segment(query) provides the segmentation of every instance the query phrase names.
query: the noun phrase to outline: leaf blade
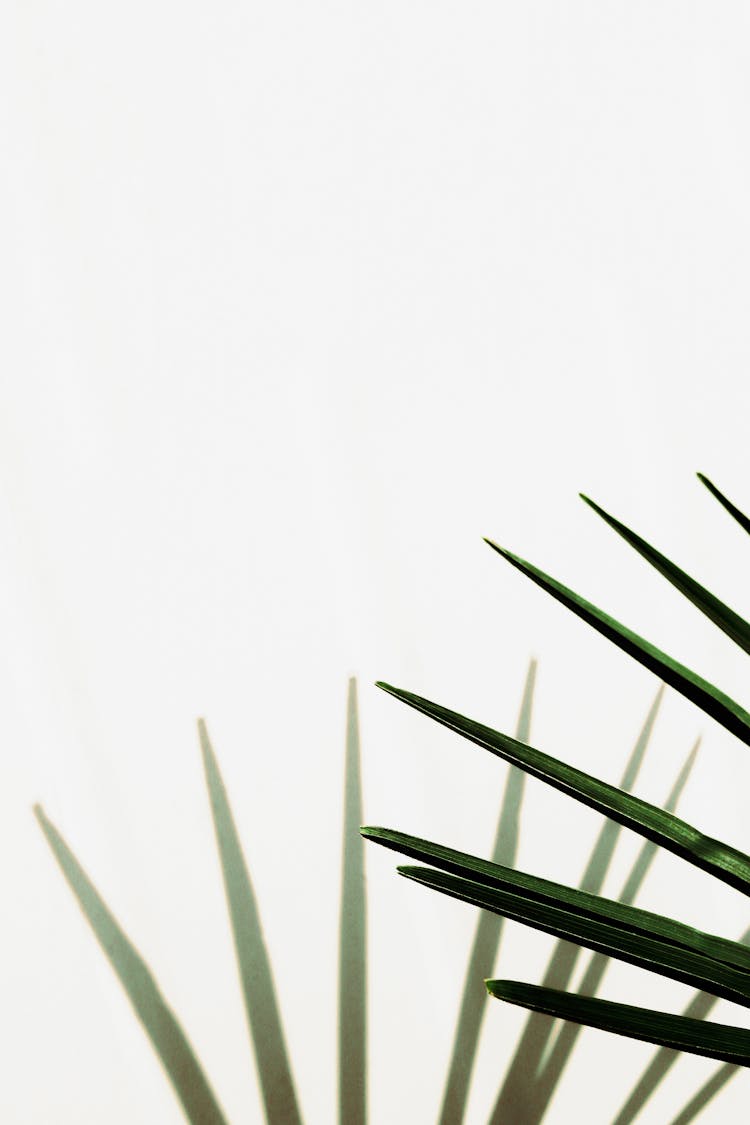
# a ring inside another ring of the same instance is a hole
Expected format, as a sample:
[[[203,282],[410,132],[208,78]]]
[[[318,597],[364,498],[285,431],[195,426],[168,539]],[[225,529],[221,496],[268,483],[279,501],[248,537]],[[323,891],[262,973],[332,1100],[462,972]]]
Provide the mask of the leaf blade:
[[[503,891],[428,868],[398,867],[400,874],[439,892],[473,905],[499,913],[506,917],[553,935],[679,981],[750,1008],[750,974],[670,942],[635,933],[526,896]]]
[[[746,894],[750,894],[750,857],[702,833],[694,827],[659,808],[560,761],[549,755],[431,701],[383,682],[378,682],[378,686],[403,702],[494,754],[519,766],[527,772],[642,835]]]
[[[681,593],[686,597],[744,651],[750,654],[750,624],[743,618],[641,537],[603,509],[588,497],[581,493],[581,498],[597,514]]]
[[[750,1032],[742,1028],[679,1016],[659,1011],[597,999],[580,997],[514,981],[492,980],[486,982],[488,992],[496,998],[564,1019],[571,1019],[588,1026],[687,1052],[750,1067]]]
[[[586,600],[532,564],[486,538],[489,546],[532,581],[613,643],[687,698],[746,744],[750,746],[750,714],[728,695]]]
[[[526,896],[542,904],[558,905],[584,919],[618,927],[645,938],[667,942],[740,970],[750,977],[750,951],[744,945],[686,925],[668,917],[533,875],[394,830],[368,826],[361,830],[365,838],[425,863],[466,882],[481,884],[491,890]]]
[[[698,478],[710,492],[729,513],[740,525],[744,530],[750,534],[750,519],[735,505],[701,472],[697,473]]]

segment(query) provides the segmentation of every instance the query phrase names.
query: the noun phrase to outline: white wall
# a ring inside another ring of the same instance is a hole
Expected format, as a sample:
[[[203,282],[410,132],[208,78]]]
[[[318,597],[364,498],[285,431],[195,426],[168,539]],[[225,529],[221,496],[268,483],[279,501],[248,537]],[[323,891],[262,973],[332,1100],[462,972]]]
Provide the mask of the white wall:
[[[246,3],[10,3],[0,29],[2,315],[0,429],[0,649],[5,766],[0,798],[6,901],[0,981],[4,1067],[0,1118],[15,1123],[180,1122],[180,1112],[125,999],[65,888],[29,811],[41,798],[152,965],[185,1024],[233,1121],[259,1120],[260,1104],[246,1040],[195,736],[195,716],[205,714],[230,788],[262,906],[307,1120],[327,1124],[334,1115],[335,955],[346,676],[360,676],[367,819],[487,851],[506,769],[376,691],[381,677],[511,730],[529,655],[540,658],[534,743],[612,781],[617,778],[657,683],[491,553],[480,538],[488,534],[544,567],[743,699],[742,656],[576,500],[582,488],[746,613],[748,542],[693,477],[701,469],[748,508],[749,10],[740,3]],[[474,912],[397,879],[392,856],[368,852],[371,898],[373,1122],[434,1121]],[[705,743],[682,813],[704,829],[747,847],[748,751],[671,692],[638,791],[660,801],[697,733]],[[601,1123],[615,1109],[651,1050],[587,1032],[549,1120]],[[569,882],[578,879],[598,818],[531,781],[519,865]],[[748,923],[739,896],[667,859],[658,862],[642,902],[734,936]],[[469,1123],[483,1123],[522,1016],[498,1003],[491,1005]],[[608,977],[605,995],[679,1007],[690,990],[624,968]],[[497,975],[537,980],[550,942],[511,926]],[[683,1059],[643,1122],[663,1125],[713,1066]],[[742,1075],[705,1120],[740,1121],[748,1094]]]

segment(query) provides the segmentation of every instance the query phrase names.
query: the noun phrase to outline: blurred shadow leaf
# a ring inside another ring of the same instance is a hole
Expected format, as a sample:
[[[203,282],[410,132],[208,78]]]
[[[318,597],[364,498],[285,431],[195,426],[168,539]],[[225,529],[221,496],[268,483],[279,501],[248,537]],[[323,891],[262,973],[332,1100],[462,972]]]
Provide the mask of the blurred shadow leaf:
[[[706,1082],[673,1120],[670,1125],[687,1125],[695,1119],[709,1103],[741,1068],[736,1064],[725,1063],[717,1069],[712,1077]]]
[[[535,1111],[534,1121],[541,1121],[547,1110],[582,1029],[580,1024],[565,1022],[561,1027],[541,1072],[534,1085],[533,1100]],[[618,898],[619,902],[625,905],[633,904],[659,848],[653,842],[646,842],[642,846]],[[595,996],[611,959],[603,954],[596,953],[591,956],[577,991],[581,996]],[[697,740],[681,769],[664,805],[665,810],[674,811],[692,770],[700,744]]]
[[[225,1119],[200,1065],[180,1024],[161,994],[155,979],[148,966],[124,932],[62,836],[38,804],[34,809],[35,815],[71,889],[122,985],[192,1125],[226,1125]]]
[[[288,1057],[272,972],[255,897],[223,782],[209,739],[205,723],[201,718],[198,724],[203,759],[243,995],[268,1125],[302,1125]]]
[[[540,1119],[543,1108],[542,1093],[536,1079],[555,1024],[548,1016],[532,1012],[527,1021],[497,1097],[489,1125],[497,1125],[508,1120],[511,1109],[522,1120],[532,1122]],[[579,886],[582,891],[597,895],[604,883],[622,826],[608,818],[602,825]],[[568,986],[581,950],[579,945],[560,940],[553,950],[542,981],[543,986],[564,991]],[[637,738],[620,782],[620,788],[628,792],[632,789],[644,757],[663,696],[663,684],[659,689]]]
[[[463,993],[459,1011],[450,1063],[445,1083],[439,1121],[441,1125],[459,1125],[464,1118],[471,1079],[487,997],[483,981],[494,965],[502,933],[503,918],[483,910],[479,915],[467,966]],[[519,821],[526,775],[511,764],[508,771],[492,854],[493,862],[512,867],[516,857],[519,832]],[[537,661],[530,660],[515,735],[519,741],[525,742],[529,739]]]
[[[629,1125],[641,1111],[650,1097],[679,1057],[679,1051],[661,1047],[654,1055],[613,1121],[612,1125]],[[698,991],[692,998],[684,1010],[683,1016],[703,1021],[717,1002],[717,996]],[[742,944],[750,944],[750,926],[739,939]]]
[[[339,952],[339,1117],[341,1125],[364,1125],[367,1117],[367,1060],[366,992],[367,984],[366,953],[366,890],[364,864],[364,848],[359,832],[362,816],[361,770],[356,678],[350,678],[348,691],[343,837],[342,850],[342,881]]]

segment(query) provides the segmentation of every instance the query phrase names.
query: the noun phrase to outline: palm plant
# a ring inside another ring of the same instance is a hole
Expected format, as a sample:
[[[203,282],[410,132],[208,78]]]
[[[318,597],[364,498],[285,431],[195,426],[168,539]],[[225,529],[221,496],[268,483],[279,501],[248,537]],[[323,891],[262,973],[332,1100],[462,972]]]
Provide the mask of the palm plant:
[[[204,722],[199,720],[199,737],[233,936],[240,981],[267,1121],[273,1125],[302,1120],[258,905],[216,758]],[[339,1121],[363,1125],[367,1119],[366,914],[363,847],[358,834],[363,811],[356,681],[349,681],[345,759],[341,905],[339,935]],[[225,1117],[181,1025],[163,997],[150,970],[51,821],[39,807],[36,815],[68,882],[120,980],[191,1122],[221,1125]],[[502,916],[483,911],[478,918],[457,1019],[453,1050],[445,1078],[440,1125],[451,1125],[464,1119],[487,997],[481,978],[493,968],[502,935]],[[520,1040],[499,1095],[493,1118],[499,1120],[509,1096],[517,1110],[522,1090],[524,1120],[541,1119],[575,1045],[575,1034],[558,1036],[539,1081],[529,1081],[548,1042],[552,1021],[543,1016],[533,1016]],[[511,765],[507,775],[493,851],[494,862],[512,864],[518,849],[525,773]],[[618,839],[619,825],[607,820],[594,845],[580,887],[590,893],[602,885]],[[663,694],[660,687],[620,779],[623,789],[632,787],[646,752]],[[572,972],[579,947],[561,940],[554,949],[544,980],[550,986],[565,987]],[[623,887],[620,900],[631,904],[644,880],[657,850],[655,844],[645,843]],[[529,664],[515,735],[521,742],[529,739],[537,663]],[[590,959],[580,991],[592,994],[604,974],[609,958],[597,953]],[[671,1062],[656,1055],[659,1073],[647,1071],[633,1095],[643,1103]],[[664,808],[673,810],[686,783],[696,755],[696,743],[679,773]],[[735,1068],[721,1068],[713,1082],[720,1089]],[[690,1104],[703,1104],[714,1092],[710,1083]],[[712,998],[700,993],[697,1002],[710,1005]]]
[[[632,905],[661,844],[742,889],[747,887],[750,862],[734,850],[707,839],[673,815],[699,749],[693,746],[661,810],[631,795],[658,713],[663,691],[660,686],[616,788],[581,773],[528,746],[536,671],[535,661],[530,662],[514,739],[411,694],[381,684],[391,693],[510,762],[490,862],[385,828],[362,828],[362,835],[431,865],[399,869],[407,877],[481,907],[470,952],[440,1112],[440,1125],[457,1125],[464,1120],[488,993],[532,1009],[497,1096],[489,1125],[508,1122],[532,1125],[542,1121],[584,1023],[661,1044],[613,1123],[626,1125],[637,1116],[682,1049],[719,1058],[723,1063],[671,1123],[688,1125],[750,1057],[749,1032],[704,1021],[719,996],[750,1005],[750,928],[738,943],[700,932]],[[258,906],[221,775],[204,723],[199,720],[199,736],[246,1014],[267,1121],[272,1125],[300,1124],[302,1118]],[[339,937],[339,1121],[348,1125],[365,1125],[367,1116],[366,913],[363,847],[357,831],[363,815],[356,682],[350,680],[347,710],[341,907]],[[224,1125],[226,1118],[186,1035],[148,967],[52,822],[36,807],[38,821],[86,917],[126,991],[189,1120],[195,1125]],[[607,814],[577,890],[515,871],[526,773],[532,773]],[[727,725],[743,721],[748,741],[747,715],[733,701],[545,575],[512,556],[511,560],[590,622]],[[612,955],[695,985],[698,989],[681,1018],[593,999]],[[482,979],[492,973],[506,916],[558,935],[541,986]],[[596,510],[745,648],[750,634],[744,622],[621,524]],[[599,898],[623,825],[640,831],[646,838],[616,901]],[[582,945],[594,950],[575,996],[567,992]],[[711,484],[704,482],[741,523],[745,518]],[[552,1042],[554,1016],[568,1020]]]
[[[699,992],[682,1015],[611,1002],[591,996],[601,977],[600,968],[591,971],[577,995],[565,990],[571,972],[548,973],[542,986],[489,978],[485,983],[489,995],[531,1010],[535,1017],[556,1017],[656,1044],[659,1050],[616,1119],[616,1125],[633,1120],[680,1050],[718,1059],[723,1065],[674,1120],[682,1125],[692,1120],[740,1066],[750,1066],[750,1030],[705,1020],[715,998],[725,998],[750,1008],[750,950],[743,939],[734,942],[633,906],[630,892],[616,901],[599,896],[600,883],[575,889],[518,871],[496,855],[489,861],[393,830],[364,827],[362,835],[430,866],[400,866],[399,873],[442,893],[594,950],[595,957],[614,957],[694,986]],[[662,810],[630,794],[625,783],[618,788],[562,762],[507,735],[410,692],[382,683],[378,685],[393,696],[527,773],[542,780],[608,817],[613,824],[635,830],[647,839],[647,848],[662,847],[742,892],[750,893],[750,858],[729,845],[710,838],[674,815],[672,800]],[[747,744],[750,740],[750,714],[724,692],[528,562],[487,540],[490,546],[526,576]],[[535,1122],[541,1120],[575,1032],[567,1030],[544,1059],[545,1039],[528,1031],[525,1045],[511,1066],[490,1121]],[[619,534],[739,646],[750,653],[750,624],[630,529],[585,497],[586,502]],[[750,520],[701,473],[698,477],[745,531],[750,531]]]

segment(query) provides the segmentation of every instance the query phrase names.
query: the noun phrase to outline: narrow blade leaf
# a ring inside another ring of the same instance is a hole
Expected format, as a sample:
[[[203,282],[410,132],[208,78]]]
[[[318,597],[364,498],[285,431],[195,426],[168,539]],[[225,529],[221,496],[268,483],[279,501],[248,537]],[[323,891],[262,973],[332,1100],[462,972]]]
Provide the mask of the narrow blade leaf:
[[[574,941],[589,948],[690,985],[745,1006],[750,1006],[750,975],[704,955],[669,942],[629,931],[621,927],[590,918],[537,899],[492,888],[441,872],[419,867],[399,867],[399,874],[454,898],[497,913],[568,941]]]
[[[581,498],[614,530],[727,635],[746,652],[750,654],[750,624],[743,618],[638,535],[582,493]]]
[[[694,703],[746,744],[750,745],[750,714],[728,695],[633,632],[562,584],[529,563],[487,539],[489,546],[534,582],[608,639]]]
[[[224,785],[204,721],[199,719],[198,726],[207,786],[209,795],[246,1012],[268,1125],[301,1125],[301,1121],[271,967],[254,892]]]
[[[490,995],[513,1004],[610,1032],[743,1066],[750,1066],[750,1031],[729,1025],[691,1019],[659,1011],[597,999],[586,998],[519,982],[502,980],[489,980],[486,985]]]
[[[514,1115],[530,1125],[541,1116],[540,1090],[536,1079],[555,1024],[553,1019],[538,1013],[530,1013],[496,1099],[488,1125],[501,1125]],[[616,821],[605,819],[600,830],[579,886],[582,891],[597,895],[603,885],[622,827]],[[581,951],[577,944],[560,940],[553,949],[541,983],[545,987],[561,990],[567,989]],[[646,751],[663,695],[663,685],[661,685],[636,741],[620,782],[620,789],[630,791],[635,782]]]
[[[694,928],[664,916],[507,867],[416,837],[392,830],[376,827],[366,827],[361,830],[365,838],[431,865],[470,884],[481,884],[491,891],[506,892],[570,911],[585,919],[614,926],[640,936],[670,943],[740,970],[746,975],[750,987],[750,951],[744,945]]]
[[[438,1125],[460,1125],[465,1116],[469,1089],[487,997],[482,981],[494,967],[501,938],[503,917],[484,911],[479,914],[467,968],[451,1058],[445,1085]],[[511,764],[508,771],[492,854],[493,862],[512,867],[517,853],[520,813],[526,774]],[[531,713],[537,663],[532,660],[529,665],[516,730],[516,738],[525,743],[530,735]]]
[[[226,1121],[202,1069],[178,1020],[162,996],[156,981],[148,966],[124,932],[62,836],[40,807],[35,805],[34,812],[49,845],[61,869],[97,939],[124,988],[182,1105],[187,1119],[194,1125],[226,1125]]]
[[[516,765],[538,778],[660,845],[746,894],[750,893],[750,857],[701,833],[697,829],[669,813],[529,746],[417,695],[381,682],[378,686],[410,706],[480,746]]]
[[[343,836],[342,847],[342,885],[339,936],[339,1118],[342,1125],[365,1125],[367,1104],[366,1075],[366,899],[364,863],[364,850],[359,830],[362,819],[362,801],[360,751],[356,679],[350,678],[348,691]]]
[[[697,473],[698,477],[704,485],[741,526],[746,532],[750,533],[750,519],[738,508],[702,473]]]

